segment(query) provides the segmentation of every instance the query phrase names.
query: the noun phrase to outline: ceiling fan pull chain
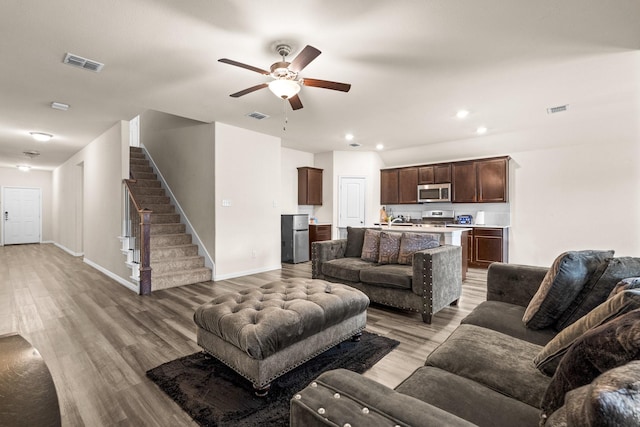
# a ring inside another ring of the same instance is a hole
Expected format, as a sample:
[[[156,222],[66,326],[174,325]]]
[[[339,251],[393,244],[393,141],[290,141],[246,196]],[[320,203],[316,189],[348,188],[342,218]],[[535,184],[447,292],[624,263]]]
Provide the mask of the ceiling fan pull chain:
[[[286,99],[283,99],[283,104],[282,102],[283,108],[283,120],[284,118],[283,127],[283,131],[286,131],[286,126],[288,122],[288,120],[286,110]]]

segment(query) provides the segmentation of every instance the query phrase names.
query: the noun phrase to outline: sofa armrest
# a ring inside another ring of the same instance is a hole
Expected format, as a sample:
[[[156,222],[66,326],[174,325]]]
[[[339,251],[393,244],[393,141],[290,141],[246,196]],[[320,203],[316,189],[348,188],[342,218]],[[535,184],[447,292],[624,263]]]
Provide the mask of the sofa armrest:
[[[442,288],[452,287],[458,288],[461,293],[462,277],[462,247],[453,245],[443,245],[438,247],[421,251],[415,252],[412,260],[413,270],[412,291],[418,295],[422,295],[432,287],[437,287],[437,285],[446,283],[450,285]],[[451,301],[444,304],[448,305]]]
[[[524,265],[500,263],[495,262],[490,265],[487,274],[487,300],[504,302],[526,307],[538,289],[548,270],[546,267],[541,267]]]
[[[412,397],[404,395],[361,375],[345,369],[338,369],[323,373],[310,385],[293,397],[290,404],[290,427],[339,426],[349,425],[356,426],[365,425],[370,427],[400,425],[423,426],[472,426],[475,425],[443,410]]]
[[[312,278],[317,279],[323,279],[324,277],[321,270],[322,263],[333,259],[343,258],[345,253],[347,239],[337,239],[335,240],[331,240],[315,242],[312,243],[312,251],[311,255],[312,267]]]

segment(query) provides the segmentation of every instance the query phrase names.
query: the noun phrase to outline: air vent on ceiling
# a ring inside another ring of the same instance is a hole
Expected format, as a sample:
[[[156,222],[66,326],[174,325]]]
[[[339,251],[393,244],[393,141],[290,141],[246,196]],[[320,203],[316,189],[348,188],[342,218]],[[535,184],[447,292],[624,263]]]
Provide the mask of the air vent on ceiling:
[[[66,53],[63,63],[96,72],[100,72],[104,66],[104,64],[85,58],[72,54]]]
[[[254,112],[246,114],[246,116],[259,120],[266,119],[270,117],[270,116],[267,115],[256,111],[257,112]]]
[[[24,155],[30,158],[36,157],[40,155],[40,152],[39,152],[35,150],[28,150],[23,152]]]
[[[547,113],[549,114],[553,114],[561,112],[566,111],[568,107],[568,103],[567,105],[563,105],[547,108]]]
[[[361,144],[356,142],[352,142],[348,144],[351,148],[352,147],[356,148],[361,146]]]

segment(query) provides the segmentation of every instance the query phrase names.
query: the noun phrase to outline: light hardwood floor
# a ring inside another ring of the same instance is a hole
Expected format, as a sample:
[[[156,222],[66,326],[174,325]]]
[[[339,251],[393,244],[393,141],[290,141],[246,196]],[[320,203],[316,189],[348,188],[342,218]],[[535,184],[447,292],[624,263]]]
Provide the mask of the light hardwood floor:
[[[195,341],[195,330],[192,317],[195,308],[222,293],[260,285],[282,278],[295,277],[311,277],[310,263],[283,265],[281,270],[215,282],[208,282],[154,292],[151,296],[141,297],[53,245],[17,245],[0,247],[0,333],[19,332],[39,350],[52,373],[58,394],[64,426],[195,426],[195,422],[144,376],[147,370],[170,360],[199,351]],[[426,356],[452,332],[464,316],[486,298],[486,271],[471,269],[463,286],[463,293],[458,306],[447,308],[436,314],[431,325],[424,324],[419,314],[373,305],[368,311],[367,330],[400,341],[401,345],[364,374],[393,388],[424,362]]]

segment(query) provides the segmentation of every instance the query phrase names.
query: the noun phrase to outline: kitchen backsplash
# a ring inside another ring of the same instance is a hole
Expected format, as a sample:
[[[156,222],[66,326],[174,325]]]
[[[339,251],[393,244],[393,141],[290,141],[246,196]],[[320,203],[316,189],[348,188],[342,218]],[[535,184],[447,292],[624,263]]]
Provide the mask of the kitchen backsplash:
[[[387,214],[397,218],[400,215],[414,219],[421,219],[423,211],[432,210],[453,210],[455,216],[464,215],[472,215],[474,225],[476,220],[476,215],[478,211],[483,211],[485,219],[484,221],[485,225],[510,226],[510,208],[509,203],[481,203],[466,204],[458,203],[454,204],[448,203],[425,203],[427,204],[395,205],[386,205]]]

